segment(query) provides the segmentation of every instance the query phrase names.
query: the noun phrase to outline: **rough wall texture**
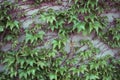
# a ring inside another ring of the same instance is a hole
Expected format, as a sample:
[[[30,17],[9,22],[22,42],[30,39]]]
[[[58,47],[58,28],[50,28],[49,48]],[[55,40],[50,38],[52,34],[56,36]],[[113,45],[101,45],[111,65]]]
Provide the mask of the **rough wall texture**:
[[[33,23],[42,24],[40,23],[45,24],[41,21],[40,20],[38,15],[37,15],[33,17],[32,17],[34,14],[40,12],[38,11],[42,9],[46,10],[51,9],[58,11],[59,10],[64,10],[69,8],[70,7],[67,7],[71,5],[65,0],[64,1],[61,5],[56,5],[48,4],[50,5],[46,4],[42,4],[42,6],[36,8],[31,6],[32,5],[26,4],[28,5],[20,3],[19,5],[21,8],[22,10],[23,8],[26,17],[25,18],[21,18],[20,20],[22,24],[21,24],[23,28],[27,28]],[[100,49],[100,53],[102,54],[98,55],[95,55],[98,57],[103,56],[107,54],[109,54],[113,56],[119,51],[120,51],[119,49],[112,49],[110,48],[99,39],[95,38],[97,39],[93,39],[94,34],[92,34],[88,36],[84,36],[80,34],[74,34],[72,37],[71,35],[65,47],[65,50],[68,52],[70,52],[70,40],[71,38],[74,43],[75,41],[74,47],[76,46],[80,46],[77,44],[81,39],[85,39],[85,40],[87,39],[91,41],[94,45],[95,47]],[[120,17],[120,13],[114,13],[114,9],[113,12],[105,13],[100,16],[106,16],[108,17],[108,21],[111,22],[112,22],[114,18]],[[50,32],[46,33],[47,36],[45,37],[49,39],[48,40],[46,43],[48,43],[53,39],[57,37],[56,35],[55,37],[56,33]],[[3,51],[7,51],[11,49],[11,44],[7,44],[3,46],[2,46],[1,50]],[[20,35],[22,36],[17,40],[22,41],[24,40],[24,35]],[[81,50],[87,49],[86,48],[86,46],[81,47],[78,51]],[[43,47],[49,48],[50,46],[50,44],[48,44]],[[0,66],[0,71],[2,71],[3,66]],[[13,3],[13,0],[9,0],[12,1]],[[42,47],[40,46],[39,46],[40,48]]]

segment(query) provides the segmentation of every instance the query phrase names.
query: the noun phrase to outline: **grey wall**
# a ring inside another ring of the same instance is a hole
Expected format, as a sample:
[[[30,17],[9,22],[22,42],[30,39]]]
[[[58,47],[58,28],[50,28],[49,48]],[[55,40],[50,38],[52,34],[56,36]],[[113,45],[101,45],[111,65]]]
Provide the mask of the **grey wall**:
[[[39,8],[36,8],[31,10],[31,5],[20,5],[21,9],[28,9],[24,11],[26,16],[27,16],[25,20],[20,19],[22,20],[20,20],[23,28],[27,28],[33,23],[41,23],[43,22],[39,20],[39,16],[35,16],[34,18],[31,18],[32,15],[36,13],[41,9],[45,9],[46,10],[50,9],[50,8],[55,10],[58,11],[56,10],[61,10],[68,9],[68,7],[66,6],[67,4],[66,0],[63,4],[62,2],[62,5],[58,5],[57,7],[57,5],[53,6],[49,5],[43,6]],[[87,39],[91,40],[91,41],[94,45],[96,47],[100,49],[100,55],[95,55],[98,57],[103,56],[109,54],[113,56],[120,51],[119,49],[112,49],[108,47],[108,46],[98,39],[94,39],[94,41],[92,38],[94,34],[92,34],[89,36],[84,36],[80,34],[77,34],[69,37],[71,38],[72,36],[72,41],[76,43],[74,46],[75,48],[75,46],[79,46],[77,43],[82,39]],[[120,17],[120,13],[115,13],[111,12],[109,13],[105,13],[100,16],[106,16],[108,17],[108,21],[111,22],[112,22],[114,18]],[[7,51],[11,49],[11,44],[7,44],[3,46],[2,46],[1,50],[3,51]],[[53,36],[57,34],[55,33],[49,32],[45,34],[48,36],[46,38],[52,37],[52,39],[57,38]],[[65,50],[68,52],[70,52],[70,47],[69,42],[70,44],[70,40],[69,38],[68,41],[66,44]],[[46,45],[45,47],[49,48],[52,40],[50,39],[51,40],[47,40],[49,41],[45,43]],[[20,35],[22,36],[17,40],[21,41],[24,40],[24,35]],[[2,71],[3,67],[3,65],[0,65],[0,71]],[[83,50],[87,47],[84,46],[79,50]],[[65,5],[66,7],[64,7]],[[49,42],[50,44],[48,44]],[[105,53],[102,53],[103,52]]]

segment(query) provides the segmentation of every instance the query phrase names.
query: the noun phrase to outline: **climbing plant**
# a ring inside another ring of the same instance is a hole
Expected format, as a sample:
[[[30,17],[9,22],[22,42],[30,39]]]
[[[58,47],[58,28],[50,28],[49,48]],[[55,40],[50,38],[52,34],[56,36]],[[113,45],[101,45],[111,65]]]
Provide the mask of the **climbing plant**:
[[[118,18],[117,17],[114,21],[114,24],[116,25],[111,25],[111,26],[106,32],[102,33],[100,33],[100,35],[103,41],[109,45],[111,46],[109,47],[115,48],[119,48],[120,46],[120,19]]]
[[[10,15],[10,11],[16,8],[16,6],[13,6],[13,4],[9,2],[5,1],[2,1],[4,2],[0,4],[0,36],[1,34],[0,39],[1,41],[6,40],[4,41],[8,40],[7,41],[13,40],[13,38],[16,38],[18,33],[20,32],[17,30],[21,29],[19,27],[19,22],[18,21],[13,19],[12,15]]]
[[[29,28],[23,29],[21,25],[20,26],[20,21],[13,17],[13,15],[9,13],[17,7],[12,3],[8,1],[2,1],[0,5],[0,46],[4,46],[3,45],[8,43],[12,43],[12,48],[6,52],[1,50],[0,53],[0,62],[3,66],[4,64],[4,69],[0,74],[0,80],[119,80],[120,78],[120,74],[119,76],[120,70],[120,59],[110,55],[106,55],[102,56],[104,52],[102,52],[97,48],[94,45],[91,40],[79,40],[78,46],[74,46],[74,42],[71,37],[74,34],[81,33],[85,35],[90,35],[93,31],[97,36],[97,38],[99,38],[105,42],[108,46],[116,48],[120,48],[120,30],[119,32],[120,26],[120,19],[116,18],[114,23],[112,26],[111,24],[107,31],[106,29],[107,25],[107,21],[105,17],[101,17],[101,14],[108,10],[109,10],[109,6],[112,5],[110,8],[117,8],[119,4],[119,0],[84,0],[68,0],[68,3],[72,3],[71,4],[68,9],[57,11],[51,9],[45,10],[41,10],[39,16],[39,20],[43,22],[45,24],[39,24],[33,23]],[[48,31],[56,33],[57,36],[51,40],[47,42],[46,35]],[[37,6],[45,3],[56,2],[53,0],[32,0],[37,4]],[[70,50],[68,53],[65,49],[67,43],[68,45],[69,43]],[[24,39],[20,41],[18,38],[20,35],[24,35]],[[56,0],[59,2],[62,4],[62,0]],[[49,44],[48,48],[44,47],[48,44]],[[82,47],[86,47],[85,49],[81,50]],[[28,0],[24,0],[22,1],[26,1]],[[113,5],[117,5],[115,6],[113,7]]]

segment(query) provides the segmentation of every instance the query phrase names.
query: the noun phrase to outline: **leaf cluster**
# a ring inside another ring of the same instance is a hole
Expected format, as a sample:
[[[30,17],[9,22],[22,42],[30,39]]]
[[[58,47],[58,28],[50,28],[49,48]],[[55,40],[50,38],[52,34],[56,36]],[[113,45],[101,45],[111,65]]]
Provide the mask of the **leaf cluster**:
[[[1,63],[4,64],[4,71],[0,73],[0,80],[119,80],[120,78],[120,74],[119,76],[120,70],[120,60],[114,57],[107,55],[103,57],[97,57],[97,56],[100,52],[100,50],[95,47],[91,41],[87,40],[80,40],[78,44],[80,46],[76,47],[75,47],[72,41],[69,41],[70,36],[74,33],[92,34],[93,30],[96,34],[103,33],[99,36],[101,37],[108,43],[110,39],[110,45],[114,43],[115,43],[114,47],[116,44],[119,48],[120,36],[119,29],[120,24],[120,20],[116,19],[115,26],[109,29],[106,33],[103,31],[105,26],[106,26],[105,19],[99,15],[103,12],[102,4],[104,3],[104,0],[69,0],[69,3],[73,3],[70,7],[69,9],[59,11],[55,11],[51,9],[50,10],[41,12],[40,17],[39,19],[46,23],[43,25],[44,24],[37,25],[27,29],[24,29],[22,33],[21,29],[18,21],[14,20],[11,15],[8,14],[12,6],[13,8],[15,7],[11,3],[4,1],[3,2],[0,6],[0,39],[2,40],[13,41],[12,47],[13,46],[14,46],[10,51],[4,52],[0,51],[0,55],[2,60],[0,60]],[[52,39],[50,43],[50,47],[48,48],[43,47],[46,43],[45,39],[46,33],[49,30],[53,32],[54,32],[58,35],[57,37]],[[19,43],[16,39],[20,32],[25,36],[24,40]],[[65,49],[67,42],[68,40],[69,42],[70,48],[70,52],[66,52]],[[38,4],[42,2],[51,1],[53,0],[34,0]],[[82,50],[80,49],[83,47],[87,47],[86,49]],[[21,44],[19,47],[17,45]],[[2,42],[6,43],[6,41]],[[114,0],[109,0],[112,1]]]

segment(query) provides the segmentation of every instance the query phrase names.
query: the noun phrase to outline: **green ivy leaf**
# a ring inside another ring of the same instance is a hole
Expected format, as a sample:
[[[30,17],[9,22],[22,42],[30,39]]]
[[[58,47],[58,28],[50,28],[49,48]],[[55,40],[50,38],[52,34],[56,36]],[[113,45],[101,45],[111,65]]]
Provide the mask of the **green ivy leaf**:
[[[88,71],[87,66],[88,65],[81,65],[79,69],[80,72],[84,74],[86,70],[87,71]]]
[[[46,63],[45,63],[41,61],[40,61],[36,63],[38,64],[37,65],[41,67],[42,68],[46,66]]]
[[[3,26],[0,26],[0,32],[3,32],[4,30]]]
[[[25,40],[26,44],[28,41],[31,41],[31,44],[34,40],[33,35],[26,33]]]
[[[19,29],[19,22],[18,21],[14,21],[14,24],[17,29]]]
[[[27,79],[27,74],[25,73],[28,73],[22,70],[19,70],[19,78],[21,79],[25,78],[23,79]]]
[[[44,31],[40,31],[38,32],[38,36],[42,41],[43,39],[43,35],[44,37],[45,33]]]
[[[85,22],[82,22],[78,23],[77,27],[78,31],[79,32],[83,30],[85,30]]]
[[[50,73],[49,76],[50,80],[54,80],[55,79],[56,80],[57,79],[57,75],[54,73]]]
[[[53,50],[54,49],[58,46],[58,44],[57,40],[53,40],[52,42],[53,46]]]
[[[92,80],[99,79],[99,77],[98,76],[94,74],[90,74],[89,79]]]

